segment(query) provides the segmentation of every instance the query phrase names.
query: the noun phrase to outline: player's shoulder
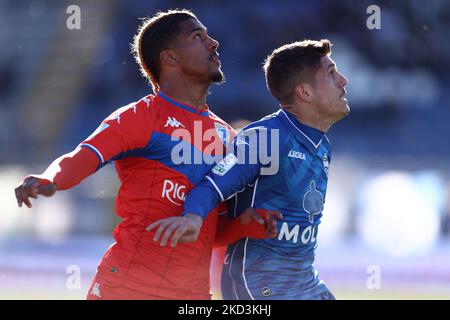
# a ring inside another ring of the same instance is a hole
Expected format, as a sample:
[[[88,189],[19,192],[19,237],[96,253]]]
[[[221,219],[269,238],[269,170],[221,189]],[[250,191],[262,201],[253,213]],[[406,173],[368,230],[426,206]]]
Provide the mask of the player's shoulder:
[[[148,114],[155,110],[155,103],[154,96],[150,94],[150,95],[145,96],[138,100],[139,101],[132,102],[125,106],[121,108],[123,112],[132,113],[137,115],[141,115]]]
[[[256,121],[251,123],[241,130],[245,132],[256,131],[262,132],[260,131],[271,131],[274,129],[280,129],[281,125],[281,123],[279,118],[279,114],[280,110],[271,114],[267,115],[260,119]]]
[[[224,125],[230,129],[232,129],[232,128],[227,122],[210,110],[208,110],[209,118],[212,120],[216,122],[219,122]]]
[[[220,130],[222,128],[226,128],[228,132],[230,132],[232,140],[236,135],[238,133],[236,133],[235,129],[224,120],[218,116],[210,110],[208,110],[208,114],[210,119],[214,122],[214,127],[215,125],[216,130]]]
[[[150,115],[152,111],[152,107],[154,98],[153,95],[148,95],[136,101],[130,103],[117,109],[113,112],[107,117],[106,116],[105,123],[112,120],[116,120],[119,124],[124,121],[128,121],[129,120],[135,123],[142,120],[146,120]]]

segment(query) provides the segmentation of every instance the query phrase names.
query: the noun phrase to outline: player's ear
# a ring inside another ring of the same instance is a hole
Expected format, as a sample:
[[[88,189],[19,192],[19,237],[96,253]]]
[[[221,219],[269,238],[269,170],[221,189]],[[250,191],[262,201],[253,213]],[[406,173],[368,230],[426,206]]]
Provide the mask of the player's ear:
[[[174,66],[178,65],[178,63],[177,56],[175,52],[171,50],[164,50],[160,52],[160,58],[162,63],[170,66]]]
[[[307,102],[311,102],[313,98],[313,92],[312,87],[310,84],[306,83],[299,83],[295,88],[295,94],[297,98],[303,101]]]

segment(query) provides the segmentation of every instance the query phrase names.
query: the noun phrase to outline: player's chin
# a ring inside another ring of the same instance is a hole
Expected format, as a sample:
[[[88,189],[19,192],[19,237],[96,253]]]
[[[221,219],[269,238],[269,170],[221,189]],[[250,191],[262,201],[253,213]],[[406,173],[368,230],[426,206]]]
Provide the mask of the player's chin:
[[[340,102],[340,111],[342,118],[347,116],[350,112],[350,107],[349,107],[347,99],[342,99]]]
[[[347,116],[349,113],[350,109],[348,105],[346,100],[340,99],[339,101],[335,102],[334,107],[334,112],[336,121],[338,121],[343,118]]]
[[[211,74],[211,80],[212,82],[217,84],[221,84],[225,82],[225,76],[222,71],[221,71],[219,67],[218,69],[212,71]]]

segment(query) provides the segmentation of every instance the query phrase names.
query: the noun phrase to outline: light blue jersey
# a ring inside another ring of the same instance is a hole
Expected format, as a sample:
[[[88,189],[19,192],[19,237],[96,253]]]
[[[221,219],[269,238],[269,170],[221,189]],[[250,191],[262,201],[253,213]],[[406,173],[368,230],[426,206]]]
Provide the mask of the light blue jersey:
[[[234,149],[188,194],[184,207],[184,213],[191,212],[205,216],[219,202],[228,199],[233,199],[232,215],[238,215],[244,208],[251,207],[280,211],[285,219],[278,222],[278,237],[268,239],[241,239],[228,248],[222,275],[222,294],[225,299],[318,299],[324,296],[333,297],[324,283],[319,279],[318,274],[313,265],[317,243],[318,226],[321,220],[327,185],[328,170],[331,158],[329,141],[325,134],[315,129],[299,123],[293,115],[283,110],[279,111],[247,126],[234,140]]]

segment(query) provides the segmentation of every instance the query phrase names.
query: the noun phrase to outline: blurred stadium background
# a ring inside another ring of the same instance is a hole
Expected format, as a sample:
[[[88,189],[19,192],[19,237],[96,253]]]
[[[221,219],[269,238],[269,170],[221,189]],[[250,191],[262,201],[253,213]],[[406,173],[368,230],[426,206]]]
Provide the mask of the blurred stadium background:
[[[252,121],[276,110],[276,103],[266,89],[261,66],[267,54],[281,44],[306,38],[329,38],[334,44],[332,56],[341,71],[350,81],[347,89],[351,115],[333,127],[329,133],[333,149],[329,188],[320,232],[316,262],[320,275],[339,299],[450,299],[450,293],[450,101],[450,0],[363,1],[129,1],[122,0],[100,1],[0,0],[0,299],[83,299],[102,253],[112,242],[111,232],[119,221],[113,211],[113,202],[119,183],[111,164],[71,190],[58,193],[52,200],[35,200],[33,210],[18,209],[13,190],[27,173],[40,173],[59,155],[70,151],[96,128],[101,120],[117,108],[148,94],[151,88],[145,84],[131,55],[129,45],[142,17],[160,10],[179,7],[193,9],[213,37],[220,41],[219,52],[227,81],[224,85],[212,87],[208,102],[215,112],[229,122]],[[70,30],[66,27],[67,7],[74,4],[81,8],[81,30]],[[381,8],[381,30],[368,30],[366,8],[374,3]]]

